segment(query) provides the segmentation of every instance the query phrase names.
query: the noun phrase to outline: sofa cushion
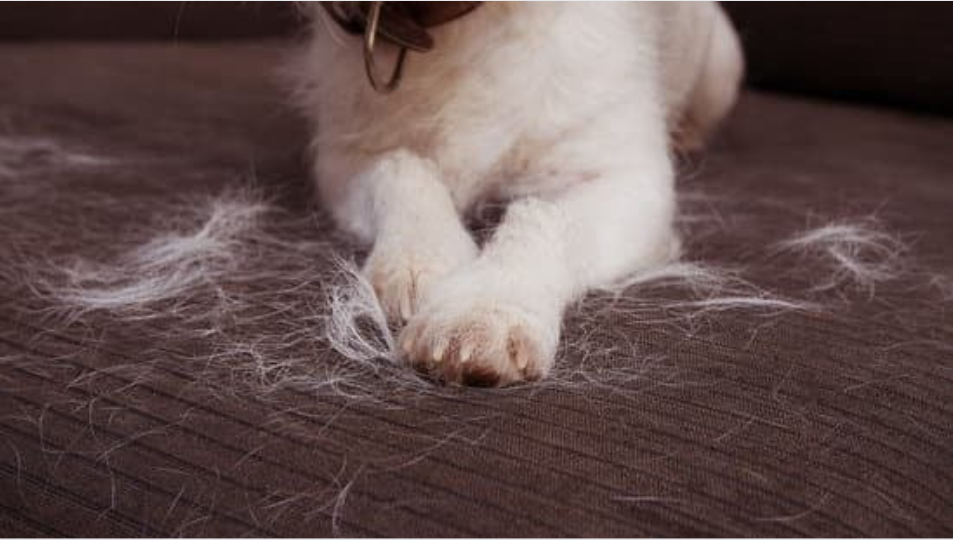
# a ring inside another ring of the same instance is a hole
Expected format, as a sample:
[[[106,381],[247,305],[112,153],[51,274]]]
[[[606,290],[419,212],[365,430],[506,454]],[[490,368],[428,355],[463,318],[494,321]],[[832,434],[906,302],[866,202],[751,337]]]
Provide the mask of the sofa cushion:
[[[310,215],[304,126],[287,108],[272,75],[284,43],[240,45],[4,45],[0,50],[5,82],[0,87],[0,287],[0,531],[8,535],[158,536],[321,535],[451,536],[946,535],[953,533],[953,375],[950,272],[953,268],[951,190],[953,122],[929,117],[749,92],[706,156],[684,164],[681,185],[688,260],[707,267],[736,268],[746,302],[674,283],[635,286],[617,295],[594,295],[568,312],[559,372],[552,382],[500,390],[434,387],[400,378],[401,367],[367,359],[357,378],[335,387],[325,368],[350,364],[325,338],[326,294],[340,280],[331,255],[355,256],[352,245],[333,232],[324,214]],[[64,290],[49,287],[58,270],[120,261],[132,243],[181,225],[166,212],[244,189],[251,180],[270,201],[266,234],[238,238],[253,264],[228,267],[186,300],[170,296],[150,311],[111,309],[63,310]],[[902,240],[911,247],[891,260],[890,275],[859,284],[843,280],[826,253],[785,253],[778,243],[832,222],[876,226],[874,239],[894,251]],[[239,321],[223,297],[249,302]]]

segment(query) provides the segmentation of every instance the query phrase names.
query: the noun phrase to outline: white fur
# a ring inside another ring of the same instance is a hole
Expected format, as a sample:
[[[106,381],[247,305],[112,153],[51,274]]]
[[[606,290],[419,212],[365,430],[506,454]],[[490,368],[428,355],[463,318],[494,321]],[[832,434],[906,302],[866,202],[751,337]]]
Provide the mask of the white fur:
[[[196,230],[183,233],[178,231],[162,234],[127,253],[119,264],[103,264],[80,260],[70,267],[63,268],[66,284],[60,288],[48,287],[58,291],[60,301],[81,311],[108,310],[112,311],[137,310],[143,306],[168,300],[175,300],[200,285],[214,280],[237,267],[239,259],[238,254],[250,233],[256,230],[260,218],[269,208],[264,202],[256,201],[250,194],[238,197],[226,196],[211,201],[208,220]]]
[[[398,342],[407,360],[452,382],[503,383],[543,376],[552,368],[564,307],[592,288],[607,286],[637,272],[666,262],[677,254],[679,243],[673,228],[675,209],[673,168],[670,157],[673,133],[685,144],[696,145],[733,104],[741,71],[741,57],[732,28],[714,3],[488,3],[463,18],[433,29],[436,50],[409,58],[401,88],[389,95],[376,94],[365,80],[360,42],[317,18],[312,43],[295,64],[298,103],[314,121],[315,177],[323,200],[342,227],[373,247],[364,269],[387,313],[407,322]],[[487,199],[513,200],[498,230],[481,252],[463,225],[462,216]],[[377,63],[389,65],[396,51],[384,48]]]
[[[810,253],[828,258],[833,269],[828,280],[814,285],[814,290],[825,291],[835,289],[844,284],[867,290],[869,296],[873,297],[876,284],[895,279],[902,274],[903,256],[908,248],[900,237],[887,231],[875,216],[869,216],[864,219],[851,221],[836,221],[799,233],[777,244],[775,250],[803,255]]]
[[[38,137],[18,136],[8,136],[4,134],[0,136],[0,180],[26,179],[40,173],[54,171],[58,169],[73,169],[104,166],[114,163],[111,159],[86,153],[71,147],[67,148],[54,139]]]

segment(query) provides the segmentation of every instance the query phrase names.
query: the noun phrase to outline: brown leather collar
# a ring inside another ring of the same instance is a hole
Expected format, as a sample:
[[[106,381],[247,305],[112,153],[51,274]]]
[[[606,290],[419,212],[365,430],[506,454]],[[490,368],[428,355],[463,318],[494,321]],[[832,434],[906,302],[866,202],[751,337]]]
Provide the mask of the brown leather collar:
[[[384,93],[394,90],[399,83],[406,51],[426,52],[434,48],[434,40],[428,29],[457,19],[469,13],[483,2],[321,2],[322,6],[337,24],[348,33],[364,36],[364,49],[365,65],[370,83],[377,90]],[[379,81],[373,58],[374,46],[377,36],[399,47],[399,56],[390,80],[386,82]]]

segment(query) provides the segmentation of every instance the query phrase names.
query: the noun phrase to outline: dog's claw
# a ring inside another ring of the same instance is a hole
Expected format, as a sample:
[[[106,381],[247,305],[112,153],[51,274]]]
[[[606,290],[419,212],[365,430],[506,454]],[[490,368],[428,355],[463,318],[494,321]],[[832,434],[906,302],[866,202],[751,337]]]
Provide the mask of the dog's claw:
[[[431,360],[434,364],[438,364],[442,361],[448,345],[446,340],[439,340],[432,351]]]
[[[467,341],[463,343],[460,349],[459,356],[459,362],[464,363],[468,361],[471,357],[474,349],[472,342]]]

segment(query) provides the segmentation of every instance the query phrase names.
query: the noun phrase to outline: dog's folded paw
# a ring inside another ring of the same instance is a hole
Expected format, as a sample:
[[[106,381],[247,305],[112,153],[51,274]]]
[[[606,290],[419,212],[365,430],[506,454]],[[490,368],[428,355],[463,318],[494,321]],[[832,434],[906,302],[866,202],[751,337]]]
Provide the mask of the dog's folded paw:
[[[415,242],[405,246],[385,246],[375,249],[365,264],[363,273],[371,284],[383,309],[389,318],[396,321],[406,322],[417,312],[428,291],[438,282],[450,273],[473,260],[478,252],[471,239],[467,238],[453,242],[435,243]]]

